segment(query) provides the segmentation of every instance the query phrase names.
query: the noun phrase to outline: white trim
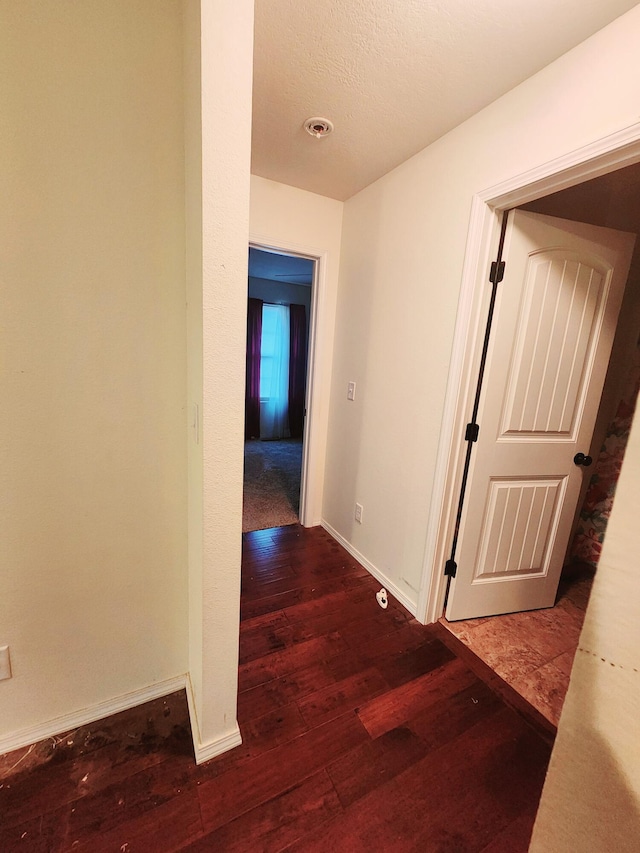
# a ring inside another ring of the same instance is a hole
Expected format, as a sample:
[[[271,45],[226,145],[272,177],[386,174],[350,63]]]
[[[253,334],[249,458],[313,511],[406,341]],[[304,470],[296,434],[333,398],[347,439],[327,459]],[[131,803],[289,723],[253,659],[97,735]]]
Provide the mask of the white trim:
[[[425,553],[416,616],[423,623],[435,622],[443,612],[446,587],[444,564],[453,533],[459,488],[464,460],[462,436],[470,411],[469,405],[475,382],[481,341],[478,332],[483,323],[485,300],[483,300],[491,250],[495,244],[499,226],[499,214],[503,211],[635,163],[640,162],[640,123],[637,123],[484,190],[473,198],[452,352],[427,530]]]
[[[324,518],[321,522],[321,526],[346,550],[374,577],[381,582],[387,591],[395,598],[414,616],[416,615],[416,604],[408,598],[406,594],[399,589],[384,573],[368,560],[347,540],[332,527]]]
[[[198,743],[194,743],[195,759],[198,765],[206,762],[242,744],[242,738],[237,722],[234,729],[205,744]]]
[[[640,161],[640,121],[629,126],[511,178],[489,188],[479,194],[480,198],[491,206],[502,210],[523,204],[636,163]]]
[[[209,742],[204,745],[201,741],[200,728],[197,716],[197,706],[190,676],[187,672],[185,686],[190,719],[193,744],[196,764],[201,764],[242,744],[242,738],[237,721],[231,730]]]
[[[320,467],[317,463],[318,427],[317,423],[319,386],[318,353],[319,330],[324,326],[326,283],[327,251],[286,241],[275,241],[251,232],[248,245],[255,248],[282,254],[290,254],[314,260],[314,274],[311,292],[311,306],[309,328],[308,355],[305,405],[306,415],[304,426],[299,515],[301,524],[305,527],[318,525],[322,501],[323,482],[313,475]]]
[[[478,281],[484,282],[484,271],[488,266],[490,252],[498,229],[497,216],[494,230],[491,221],[486,215],[486,204],[476,195],[472,200],[469,231],[464,263],[446,396],[434,477],[434,486],[427,529],[427,539],[416,614],[421,623],[436,622],[442,614],[445,585],[443,572],[431,570],[432,566],[444,566],[452,538],[464,457],[463,437],[474,389],[472,384],[464,380],[477,365],[477,352],[481,329],[482,288],[476,286]]]
[[[55,718],[45,723],[20,730],[10,735],[0,738],[0,754],[31,745],[40,741],[51,738],[145,703],[154,699],[162,697],[185,688],[186,676],[182,675],[97,704],[81,710]]]

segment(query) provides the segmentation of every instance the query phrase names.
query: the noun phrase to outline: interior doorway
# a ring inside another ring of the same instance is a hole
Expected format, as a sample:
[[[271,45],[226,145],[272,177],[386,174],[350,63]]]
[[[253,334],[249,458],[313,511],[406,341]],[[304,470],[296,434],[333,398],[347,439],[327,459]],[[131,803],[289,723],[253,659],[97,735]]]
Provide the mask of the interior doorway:
[[[543,611],[517,612],[502,616],[467,620],[443,624],[532,705],[553,725],[557,724],[568,685],[571,668],[612,503],[640,383],[640,353],[638,335],[640,327],[640,240],[636,240],[590,451],[594,460],[593,468],[585,479],[573,525],[555,606]],[[522,210],[640,234],[640,166],[635,164],[522,205]]]
[[[249,251],[247,352],[243,515],[243,532],[293,524],[302,519],[305,494],[305,446],[310,395],[311,334],[313,317],[317,259],[251,244]]]

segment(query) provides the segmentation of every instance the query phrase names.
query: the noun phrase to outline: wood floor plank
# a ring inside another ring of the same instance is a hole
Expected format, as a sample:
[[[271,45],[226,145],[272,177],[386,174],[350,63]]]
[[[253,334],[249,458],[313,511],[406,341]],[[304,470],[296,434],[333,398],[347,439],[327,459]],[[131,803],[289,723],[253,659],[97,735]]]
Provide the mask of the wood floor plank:
[[[483,848],[482,853],[528,853],[531,838],[538,804],[532,803],[531,807],[521,814],[496,835],[494,835],[487,846]]]
[[[227,853],[246,853],[251,850],[263,853],[277,853],[305,834],[314,830],[342,811],[339,799],[326,771],[321,771],[281,794],[204,836],[183,850],[189,853],[210,853],[215,850]]]
[[[432,639],[430,628],[419,624],[416,620],[410,619],[399,626],[395,632],[368,639],[360,645],[355,644],[351,646],[367,660],[372,661],[379,660],[388,656],[409,651]]]
[[[389,686],[376,668],[369,668],[357,674],[320,689],[297,702],[302,716],[309,726],[319,725],[357,707],[364,702],[387,691]]]
[[[454,659],[454,655],[444,644],[432,639],[414,648],[396,653],[380,655],[374,659],[375,666],[383,676],[390,687],[398,687],[435,669]]]
[[[239,666],[238,675],[238,688],[240,692],[245,691],[274,680],[278,678],[281,674],[278,669],[276,660],[270,656],[269,658],[260,658],[252,660]]]
[[[348,566],[333,562],[317,563],[310,567],[303,573],[296,574],[291,577],[277,579],[264,583],[258,579],[246,580],[242,587],[242,593],[245,599],[249,601],[315,585],[332,578],[341,579],[348,574],[355,577],[366,577],[366,569]]]
[[[57,828],[48,821],[46,816],[38,815],[32,819],[13,826],[4,826],[0,823],[0,851],[13,851],[24,850],[30,853],[51,853],[55,849],[53,845],[53,837]]]
[[[292,702],[268,713],[260,717],[255,718],[242,726],[243,745],[249,750],[252,756],[268,751],[281,744],[291,740],[309,729],[308,723],[301,713],[297,704]]]
[[[307,667],[317,662],[331,658],[346,651],[348,647],[344,640],[339,632],[334,631],[329,634],[317,637],[291,646],[269,655],[261,659],[268,666],[274,666],[278,677]]]
[[[509,684],[495,672],[468,647],[439,623],[435,623],[431,627],[437,637],[451,649],[457,657],[464,661],[470,669],[510,706],[527,719],[530,725],[533,725],[549,744],[554,743],[557,730],[555,726],[527,701]]]
[[[350,645],[364,644],[372,637],[379,638],[396,630],[407,621],[407,614],[396,605],[382,615],[372,596],[365,600],[352,601],[349,606],[350,619],[346,624],[344,616],[344,607],[291,622],[289,615],[294,608],[288,608],[284,613],[270,614],[279,618],[272,628],[254,630],[251,626],[254,620],[249,623],[248,627],[241,630],[240,647],[241,663],[247,662],[283,648],[312,639],[325,636],[337,631],[346,631],[350,637]]]
[[[379,611],[367,618],[350,621],[342,626],[340,630],[346,642],[353,647],[364,644],[395,632],[410,618],[409,612],[393,609],[388,612],[384,611]]]
[[[247,637],[251,637],[274,630],[278,628],[286,627],[290,624],[287,615],[283,610],[280,610],[258,615],[250,619],[245,620],[241,626],[240,631],[240,638]]]
[[[343,807],[348,806],[368,793],[401,773],[426,755],[428,749],[422,740],[406,727],[393,728],[375,740],[367,741],[339,758],[327,768]]]
[[[196,784],[189,774],[191,763],[180,758],[166,760],[107,787],[96,794],[81,796],[52,816],[57,827],[56,837],[52,844],[52,850],[68,850],[92,840],[97,848],[101,838],[116,836],[123,826],[130,826],[134,820],[144,825],[146,813],[153,812],[153,821],[157,818],[156,809],[161,805],[168,804],[183,794],[195,792]]]
[[[316,728],[236,769],[231,770],[222,776],[202,783],[198,789],[204,826],[208,832],[275,797],[319,771],[340,755],[368,739],[367,733],[355,714],[351,713]]]
[[[501,705],[499,698],[481,681],[475,679],[470,685],[451,697],[444,697],[420,711],[407,722],[408,728],[418,736],[430,750],[442,747],[469,728],[496,711]]]
[[[528,801],[535,801],[542,783],[539,772],[530,774],[527,779],[520,779],[524,766],[528,766],[536,750],[544,749],[545,745],[514,712],[502,706],[489,720],[469,729],[445,747],[429,753],[426,757],[347,807],[343,814],[327,822],[318,833],[304,835],[289,850],[307,853],[334,850],[367,853],[372,850],[387,849],[400,853],[411,851],[463,851],[467,853],[479,853],[495,833],[502,832],[513,821],[516,809],[526,809]]]
[[[174,853],[203,834],[197,794],[195,790],[180,794],[163,804],[141,814],[113,829],[67,848],[75,853],[114,853],[119,850],[125,853],[135,853],[139,851],[163,851],[163,853]]]
[[[423,853],[525,853],[551,748],[540,730],[530,727],[525,700],[514,711],[496,678],[448,641],[441,642],[439,626],[422,626],[392,598],[385,612],[374,601],[379,584],[323,530],[293,526],[243,535],[243,592],[241,616],[238,716],[243,744],[202,765],[195,766],[184,691],[0,758],[0,852],[5,853],[102,853],[172,853],[179,850],[296,851],[419,851]]]
[[[185,696],[181,694],[151,702],[96,723],[82,727],[56,739],[49,739],[45,745],[56,747],[43,751],[40,765],[25,773],[18,765],[14,776],[5,781],[0,790],[0,813],[5,827],[29,821],[35,814],[43,814],[83,797],[96,795],[107,787],[121,782],[164,761],[168,755],[183,755],[186,764],[194,759]],[[128,738],[122,739],[122,728],[126,724]]]
[[[240,693],[238,697],[238,721],[242,723],[270,712],[291,702],[304,697],[335,682],[335,678],[326,663],[319,663],[272,680]]]
[[[440,699],[451,697],[475,681],[475,675],[461,662],[455,659],[440,667],[371,701],[360,707],[358,714],[363,724],[371,736],[375,738],[396,727],[405,723],[426,707]]]
[[[239,644],[239,660],[241,665],[287,648],[295,644],[297,638],[295,626],[285,625],[285,626],[263,631],[259,630],[249,633],[241,633]]]
[[[285,613],[290,623],[309,620],[315,617],[319,617],[338,612],[351,605],[358,604],[369,598],[373,601],[378,585],[365,578],[360,585],[347,589],[342,585],[334,592],[325,594],[320,598],[311,599],[286,608]]]
[[[287,609],[301,603],[320,600],[327,594],[345,590],[345,577],[339,577],[326,581],[319,582],[308,587],[301,587],[276,594],[262,595],[258,594],[250,601],[246,596],[241,599],[241,620],[244,621],[260,615],[279,610],[287,611]],[[366,581],[366,578],[357,578],[358,581]]]

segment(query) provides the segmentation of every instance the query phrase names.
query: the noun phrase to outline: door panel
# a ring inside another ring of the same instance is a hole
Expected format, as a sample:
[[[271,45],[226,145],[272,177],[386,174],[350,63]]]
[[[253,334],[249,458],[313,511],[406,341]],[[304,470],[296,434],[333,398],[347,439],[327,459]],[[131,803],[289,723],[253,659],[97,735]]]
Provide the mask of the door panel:
[[[452,582],[446,616],[451,620],[553,606],[584,471],[572,462],[577,451],[588,453],[634,243],[635,235],[517,210],[511,214],[505,242],[505,275],[498,294],[479,413],[480,435],[474,449],[460,532],[457,576]]]
[[[507,404],[502,433],[524,435],[539,434],[539,438],[570,434],[580,420],[578,403],[584,401],[584,393],[598,338],[594,325],[603,318],[603,302],[607,270],[567,256],[566,252],[555,250],[537,253],[530,257],[525,274],[522,310],[516,335],[516,353],[507,384]]]
[[[528,480],[490,479],[486,512],[481,534],[478,560],[475,566],[474,579],[494,580],[505,576],[544,575],[553,530],[557,527],[557,518],[565,482],[563,478],[532,478]]]

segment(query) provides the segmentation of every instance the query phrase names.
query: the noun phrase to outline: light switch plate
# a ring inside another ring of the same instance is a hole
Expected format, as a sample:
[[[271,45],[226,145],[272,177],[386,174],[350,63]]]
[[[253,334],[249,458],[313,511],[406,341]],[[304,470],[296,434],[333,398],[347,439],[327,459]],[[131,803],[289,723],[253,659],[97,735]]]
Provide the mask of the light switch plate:
[[[351,401],[355,401],[356,385],[355,381],[350,381],[348,384],[347,395],[347,399]]]

